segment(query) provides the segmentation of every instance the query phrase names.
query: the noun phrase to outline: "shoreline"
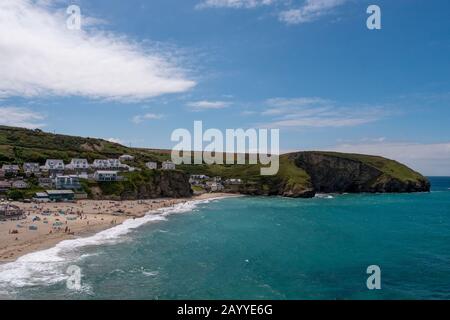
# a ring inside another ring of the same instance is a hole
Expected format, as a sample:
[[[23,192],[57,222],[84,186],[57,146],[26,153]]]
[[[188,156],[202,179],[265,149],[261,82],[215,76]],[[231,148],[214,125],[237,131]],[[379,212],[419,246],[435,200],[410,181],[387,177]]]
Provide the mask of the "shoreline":
[[[55,246],[62,241],[67,240],[87,237],[121,224],[128,220],[142,217],[153,212],[156,216],[158,210],[193,201],[219,199],[239,196],[234,194],[222,193],[209,193],[189,198],[167,198],[144,200],[120,201],[98,200],[83,200],[72,203],[45,203],[41,204],[31,203],[13,203],[25,211],[27,218],[22,220],[0,222],[0,264],[12,262],[25,255],[35,252],[48,249]],[[29,226],[36,227],[36,230],[31,230]],[[13,229],[19,233],[12,233]]]

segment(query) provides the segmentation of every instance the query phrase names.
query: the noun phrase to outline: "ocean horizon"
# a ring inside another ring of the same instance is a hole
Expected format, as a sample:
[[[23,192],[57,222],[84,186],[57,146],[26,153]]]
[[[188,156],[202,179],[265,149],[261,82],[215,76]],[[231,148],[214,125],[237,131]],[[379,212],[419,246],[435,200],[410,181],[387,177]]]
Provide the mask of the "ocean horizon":
[[[158,214],[150,214],[85,238],[64,241],[52,248],[28,254],[13,262],[0,265],[0,297],[6,299],[281,299],[330,299],[449,299],[450,276],[449,272],[450,254],[450,177],[430,177],[433,192],[404,194],[333,194],[319,195],[312,199],[292,199],[277,197],[245,197],[192,201],[159,210]],[[367,266],[376,265],[381,269],[382,290],[368,290],[367,285]],[[77,290],[67,288],[68,266],[75,266],[81,269],[81,287]]]

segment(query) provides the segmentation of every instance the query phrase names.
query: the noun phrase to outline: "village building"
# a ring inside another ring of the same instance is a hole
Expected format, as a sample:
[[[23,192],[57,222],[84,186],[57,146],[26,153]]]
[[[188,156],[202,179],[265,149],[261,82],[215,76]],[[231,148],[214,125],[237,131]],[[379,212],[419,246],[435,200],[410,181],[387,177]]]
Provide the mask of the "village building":
[[[63,160],[55,159],[47,159],[45,165],[41,168],[45,171],[47,171],[52,178],[56,177],[59,174],[63,174],[64,172],[65,166]]]
[[[35,175],[40,173],[40,167],[39,163],[35,163],[27,162],[23,164],[23,170],[26,175],[28,175],[35,174]]]
[[[158,166],[157,163],[158,162],[147,162],[146,165],[147,168],[151,170],[156,170]]]
[[[5,177],[5,171],[1,169],[0,170],[0,179],[6,178]]]
[[[73,201],[75,196],[74,192],[71,190],[47,190],[46,192],[48,195],[50,201],[55,202],[69,201]]]
[[[5,174],[12,174],[17,175],[19,173],[20,169],[18,165],[13,164],[11,165],[5,164],[2,166],[2,170],[3,170]]]
[[[197,180],[208,180],[209,178],[209,176],[205,175],[191,175],[191,178]]]
[[[86,171],[87,170],[91,167],[90,166],[87,159],[77,159],[75,158],[71,160],[71,161],[67,166],[66,164],[66,169],[79,171],[84,170]]]
[[[110,182],[117,181],[118,179],[118,175],[117,171],[96,171],[94,174],[94,179],[99,182]]]
[[[54,170],[55,171],[64,171],[65,167],[63,160],[55,159],[48,159],[43,167],[43,169],[50,171]]]
[[[17,189],[27,189],[28,187],[28,183],[24,182],[26,181],[21,180],[17,180],[12,183],[12,188]]]
[[[50,202],[50,200],[49,195],[45,192],[37,192],[33,198],[34,201],[39,202]]]
[[[226,184],[233,185],[238,185],[242,184],[242,180],[240,179],[229,179],[225,181]]]
[[[205,181],[209,179],[209,177],[205,175],[191,175],[189,181],[190,184],[195,185],[203,185]]]
[[[53,186],[53,179],[49,178],[39,178],[38,183],[40,187],[45,189],[52,188]]]
[[[176,169],[176,165],[173,162],[169,161],[164,161],[162,164],[162,169],[165,170],[174,170]]]
[[[8,203],[6,204],[0,204],[0,220],[15,219],[21,219],[25,217],[24,211],[22,210],[18,207],[14,205]]]
[[[210,181],[206,183],[207,188],[212,192],[219,192],[224,190],[224,186],[220,183]]]
[[[5,181],[0,181],[0,192],[5,192],[11,189],[12,185],[11,182]]]
[[[93,164],[92,167],[96,169],[120,169],[123,167],[119,159],[96,159]]]
[[[76,189],[81,189],[81,185],[78,176],[70,175],[72,176],[57,176],[55,179],[55,188],[59,190],[64,189],[68,190],[73,189],[78,190]]]
[[[121,161],[132,161],[136,158],[134,156],[128,155],[126,154],[119,157],[120,162]]]

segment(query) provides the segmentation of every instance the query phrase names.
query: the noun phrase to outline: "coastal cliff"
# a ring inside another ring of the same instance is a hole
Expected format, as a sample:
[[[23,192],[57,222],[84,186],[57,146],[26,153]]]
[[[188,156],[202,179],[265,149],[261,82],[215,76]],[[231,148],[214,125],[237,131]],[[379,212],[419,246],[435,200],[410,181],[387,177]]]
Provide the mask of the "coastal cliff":
[[[430,184],[427,179],[418,173],[395,161],[379,157],[372,156],[319,152],[302,152],[291,156],[297,166],[302,168],[310,175],[312,185],[317,192],[326,193],[357,193],[362,192],[373,193],[414,192],[426,192],[430,190]]]
[[[395,161],[381,157],[355,154],[349,154],[330,152],[298,152],[280,156],[280,171],[275,177],[256,178],[256,181],[249,179],[234,191],[244,194],[255,195],[280,196],[298,198],[312,198],[318,193],[397,193],[430,192],[430,184],[428,179],[404,165]]]
[[[160,198],[164,197],[179,198],[192,197],[192,191],[189,182],[189,178],[185,173],[178,171],[148,171],[130,174],[126,176],[126,180],[113,183],[92,183],[84,189],[91,193],[90,198],[100,200],[104,199],[119,200],[138,200]]]

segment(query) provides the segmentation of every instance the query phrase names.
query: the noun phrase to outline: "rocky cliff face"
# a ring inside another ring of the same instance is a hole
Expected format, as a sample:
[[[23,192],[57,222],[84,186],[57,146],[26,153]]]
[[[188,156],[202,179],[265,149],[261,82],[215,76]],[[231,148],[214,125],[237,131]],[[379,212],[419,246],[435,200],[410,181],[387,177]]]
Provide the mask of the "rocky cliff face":
[[[130,199],[145,199],[152,198],[171,197],[175,198],[188,197],[192,196],[192,191],[190,186],[189,179],[187,175],[181,172],[175,171],[161,171],[159,175],[154,176],[154,178],[144,183],[139,184],[136,191],[131,195]]]
[[[144,174],[137,179],[131,179],[115,183],[114,185],[110,183],[104,183],[91,188],[92,196],[95,199],[128,200],[136,200],[168,197],[179,198],[192,196],[192,192],[188,177],[185,173],[178,171],[160,171],[150,174]]]
[[[430,190],[430,185],[427,179],[418,173],[395,161],[380,157],[363,155],[334,153],[330,152],[300,152],[280,156],[280,170],[278,175],[269,177],[260,177],[255,181],[249,181],[229,191],[250,195],[279,196],[298,198],[312,198],[317,193],[393,193],[426,192]]]
[[[341,193],[345,192],[352,193],[364,192],[373,193],[414,192],[428,192],[430,189],[430,184],[427,179],[408,168],[402,165],[389,160],[380,158],[384,161],[398,165],[398,170],[402,172],[406,177],[400,178],[396,176],[397,172],[390,174],[375,166],[371,163],[346,157],[331,154],[310,152],[304,152],[291,155],[293,160],[297,166],[304,169],[310,175],[312,185],[315,191],[319,193]],[[384,162],[379,161],[380,165]]]
[[[280,196],[294,198],[309,198],[314,197],[316,193],[312,185],[308,182],[300,181],[297,183],[288,181],[279,177],[275,176],[276,177],[267,177],[263,178],[257,183],[246,183],[242,185],[238,186],[234,188],[228,188],[227,192],[233,192],[247,195],[258,196]]]
[[[177,198],[184,197],[188,197],[192,196],[192,192],[191,187],[189,181],[189,177],[185,173],[176,171],[162,171],[158,185],[156,194],[162,197],[172,197]]]

